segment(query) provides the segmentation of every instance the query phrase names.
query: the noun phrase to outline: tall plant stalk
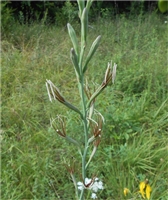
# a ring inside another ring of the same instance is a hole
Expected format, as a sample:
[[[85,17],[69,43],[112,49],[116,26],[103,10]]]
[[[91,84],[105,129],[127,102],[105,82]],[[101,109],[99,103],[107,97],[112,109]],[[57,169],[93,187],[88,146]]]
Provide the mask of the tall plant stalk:
[[[52,124],[53,127],[58,134],[65,139],[70,142],[74,144],[78,149],[81,156],[82,170],[81,168],[82,179],[80,183],[76,181],[75,175],[73,167],[70,167],[69,171],[73,181],[75,188],[75,192],[77,200],[83,200],[86,189],[92,190],[92,197],[94,198],[98,189],[103,189],[102,181],[99,181],[97,177],[93,177],[90,179],[87,178],[87,172],[89,164],[97,150],[98,144],[99,146],[102,130],[102,125],[104,121],[103,115],[94,109],[95,103],[97,97],[106,87],[111,81],[114,83],[116,72],[116,65],[115,63],[112,70],[112,62],[108,63],[104,78],[101,84],[91,96],[91,91],[86,87],[85,80],[85,72],[87,71],[89,62],[94,55],[99,45],[102,36],[98,36],[93,42],[89,51],[88,55],[84,58],[84,53],[87,45],[88,23],[88,16],[89,10],[92,4],[93,0],[88,0],[85,6],[85,1],[81,0],[77,0],[78,5],[79,9],[79,16],[81,24],[81,40],[79,45],[77,37],[75,31],[72,26],[68,22],[67,26],[69,35],[72,42],[73,47],[70,51],[70,55],[75,71],[79,90],[79,94],[81,99],[82,108],[80,109],[73,105],[64,98],[58,89],[50,80],[46,80],[46,85],[50,101],[56,100],[75,112],[79,115],[83,123],[84,141],[84,146],[81,145],[77,138],[72,138],[66,133],[65,129],[65,125],[63,120],[58,121],[59,126]],[[87,161],[88,151],[89,147],[92,142],[94,147],[90,155]]]

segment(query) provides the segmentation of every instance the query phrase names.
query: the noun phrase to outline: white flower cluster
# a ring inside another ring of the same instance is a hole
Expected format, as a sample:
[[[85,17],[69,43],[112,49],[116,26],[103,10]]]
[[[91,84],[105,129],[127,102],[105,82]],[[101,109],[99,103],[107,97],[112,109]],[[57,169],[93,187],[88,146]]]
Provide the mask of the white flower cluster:
[[[81,183],[83,182],[78,182],[77,185],[79,190],[88,189],[92,191],[91,197],[92,199],[96,199],[97,197],[97,195],[96,194],[99,189],[101,190],[104,189],[103,184],[103,183],[104,182],[100,181],[99,180],[96,176],[96,178],[92,180],[93,179],[85,178],[85,184]]]

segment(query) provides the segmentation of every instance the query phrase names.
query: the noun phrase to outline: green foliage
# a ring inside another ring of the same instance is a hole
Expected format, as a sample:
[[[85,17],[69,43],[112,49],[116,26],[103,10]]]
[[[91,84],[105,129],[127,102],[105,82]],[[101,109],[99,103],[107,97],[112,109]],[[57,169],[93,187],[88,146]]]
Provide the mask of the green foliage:
[[[1,4],[6,4],[6,8],[12,10],[12,17],[20,23],[30,23],[33,21],[41,21],[44,17],[47,12],[46,23],[50,23],[58,25],[66,25],[67,22],[74,23],[78,18],[78,11],[77,6],[77,2],[69,0],[65,1],[33,1],[30,0],[26,1],[6,1]],[[91,7],[90,16],[92,20],[96,19],[98,16],[109,19],[117,16],[117,14],[126,14],[136,16],[140,14],[148,12],[150,10],[154,11],[157,7],[157,3],[152,2],[140,1],[127,1],[123,2],[119,1],[104,1],[94,1],[94,6]],[[162,1],[162,2],[164,5],[164,1]]]
[[[131,4],[129,8],[128,7],[129,11],[129,14],[132,15],[140,15],[141,14],[145,11],[144,6],[144,2],[146,1],[142,0],[140,1],[131,1]]]
[[[76,20],[77,22],[79,18],[78,17],[78,9],[77,5],[72,2],[68,0],[69,1],[66,1],[62,7],[56,10],[55,15],[55,23],[60,26],[64,25],[65,27],[67,23],[76,23]]]
[[[5,32],[3,31],[7,32],[11,30],[11,26],[14,21],[13,16],[13,9],[9,8],[8,6],[9,2],[2,2],[1,5],[0,9],[1,15],[0,17],[1,25],[2,32]]]
[[[91,173],[96,171],[105,184],[105,188],[100,195],[100,199],[124,199],[123,192],[124,186],[132,190],[127,199],[140,199],[138,191],[139,182],[147,178],[152,188],[151,199],[162,200],[167,200],[167,164],[165,156],[167,149],[167,133],[168,129],[167,106],[167,62],[165,58],[167,50],[167,26],[163,17],[154,14],[150,14],[143,17],[140,15],[136,20],[119,16],[114,20],[102,20],[89,24],[94,28],[89,28],[89,35],[88,42],[92,43],[98,32],[103,36],[99,47],[96,53],[96,58],[91,59],[86,78],[95,84],[91,88],[92,92],[103,79],[102,70],[106,68],[104,61],[109,61],[113,57],[118,64],[117,76],[114,88],[109,87],[97,98],[97,105],[105,115],[106,122],[103,129],[102,140],[94,160],[95,165],[90,165],[92,169]],[[70,66],[69,50],[72,45],[66,29],[53,26],[46,26],[41,23],[33,23],[29,26],[16,24],[11,33],[2,39],[2,122],[1,132],[2,148],[2,177],[1,200],[12,199],[70,199],[74,191],[72,181],[69,177],[65,167],[69,156],[75,157],[79,155],[69,143],[67,152],[67,143],[62,141],[50,126],[51,113],[59,113],[64,116],[68,114],[67,131],[77,135],[82,125],[76,115],[58,104],[49,104],[44,83],[47,77],[60,84],[59,88],[66,98],[75,104],[79,104],[79,99],[70,92],[77,90],[76,81],[72,66]],[[80,165],[76,165],[75,171],[79,172]],[[78,24],[73,28],[78,29]],[[76,34],[78,39],[78,31]]]
[[[168,11],[168,2],[164,0],[159,0],[158,3],[159,10],[163,13],[167,11]]]
[[[163,157],[164,153],[167,149],[166,146],[166,142],[150,133],[142,133],[137,135],[133,138],[128,140],[125,144],[119,147],[119,151],[115,151],[117,147],[113,146],[114,142],[110,145],[105,147],[102,153],[104,156],[104,160],[102,161],[99,154],[97,157],[98,167],[96,165],[96,169],[100,171],[104,175],[104,179],[108,181],[106,190],[107,190],[106,194],[101,197],[110,200],[110,198],[124,199],[123,190],[126,187],[130,189],[131,193],[126,199],[133,197],[140,200],[140,196],[138,192],[139,188],[139,182],[145,180],[147,177],[150,181],[150,185],[152,186],[152,199],[157,199],[161,198],[165,199],[166,197],[165,188],[166,190],[166,184],[165,180],[168,174],[166,169],[168,166],[165,159]],[[156,188],[160,188],[158,193]]]
[[[78,10],[77,6],[75,6],[69,1],[71,0],[68,0],[68,2],[67,0],[62,8],[62,12],[65,19],[70,23],[75,22],[73,21],[77,20],[78,16]]]

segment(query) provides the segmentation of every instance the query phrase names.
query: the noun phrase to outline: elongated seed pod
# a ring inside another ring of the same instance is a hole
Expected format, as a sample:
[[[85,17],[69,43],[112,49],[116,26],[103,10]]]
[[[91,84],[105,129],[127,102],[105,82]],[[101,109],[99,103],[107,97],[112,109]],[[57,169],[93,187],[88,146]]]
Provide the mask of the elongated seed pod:
[[[68,31],[70,37],[74,48],[77,56],[78,58],[79,52],[79,48],[77,39],[75,31],[72,26],[68,23],[67,25]]]
[[[101,36],[99,35],[92,44],[92,45],[86,58],[86,60],[83,68],[83,72],[84,74],[87,69],[87,66],[92,57],[96,51],[99,45],[101,38]]]

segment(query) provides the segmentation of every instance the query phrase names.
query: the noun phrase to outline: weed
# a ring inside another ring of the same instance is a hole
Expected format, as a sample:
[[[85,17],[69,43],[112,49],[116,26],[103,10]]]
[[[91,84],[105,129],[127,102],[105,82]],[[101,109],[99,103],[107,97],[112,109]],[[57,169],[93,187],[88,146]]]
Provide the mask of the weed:
[[[103,77],[102,71],[106,68],[105,60],[111,60],[111,56],[118,64],[118,71],[114,88],[107,87],[99,97],[96,104],[106,119],[103,131],[102,140],[99,150],[93,159],[96,164],[91,166],[93,171],[97,171],[105,184],[105,188],[100,195],[100,199],[125,199],[123,191],[126,186],[131,192],[128,197],[136,199],[140,199],[139,192],[139,182],[147,178],[152,188],[151,199],[160,199],[165,200],[167,196],[167,161],[166,163],[168,122],[167,113],[167,65],[166,56],[167,26],[161,16],[149,14],[138,20],[119,16],[114,20],[102,19],[97,22],[90,23],[88,44],[100,33],[103,37],[95,58],[91,62],[86,77],[93,83],[92,92]],[[58,138],[53,129],[51,129],[49,120],[51,113],[58,113],[67,117],[67,131],[76,135],[81,125],[74,113],[61,107],[57,103],[53,106],[49,105],[44,81],[49,78],[58,83],[58,87],[68,100],[77,105],[80,99],[75,94],[71,96],[71,90],[77,91],[73,70],[70,65],[69,50],[71,46],[67,31],[63,28],[32,23],[32,25],[15,25],[10,34],[6,34],[2,41],[2,138],[2,188],[2,199],[70,199],[75,190],[65,168],[65,161],[71,156],[75,157],[79,155],[70,144],[69,150],[66,149],[67,143]],[[75,24],[76,31],[80,25]]]

